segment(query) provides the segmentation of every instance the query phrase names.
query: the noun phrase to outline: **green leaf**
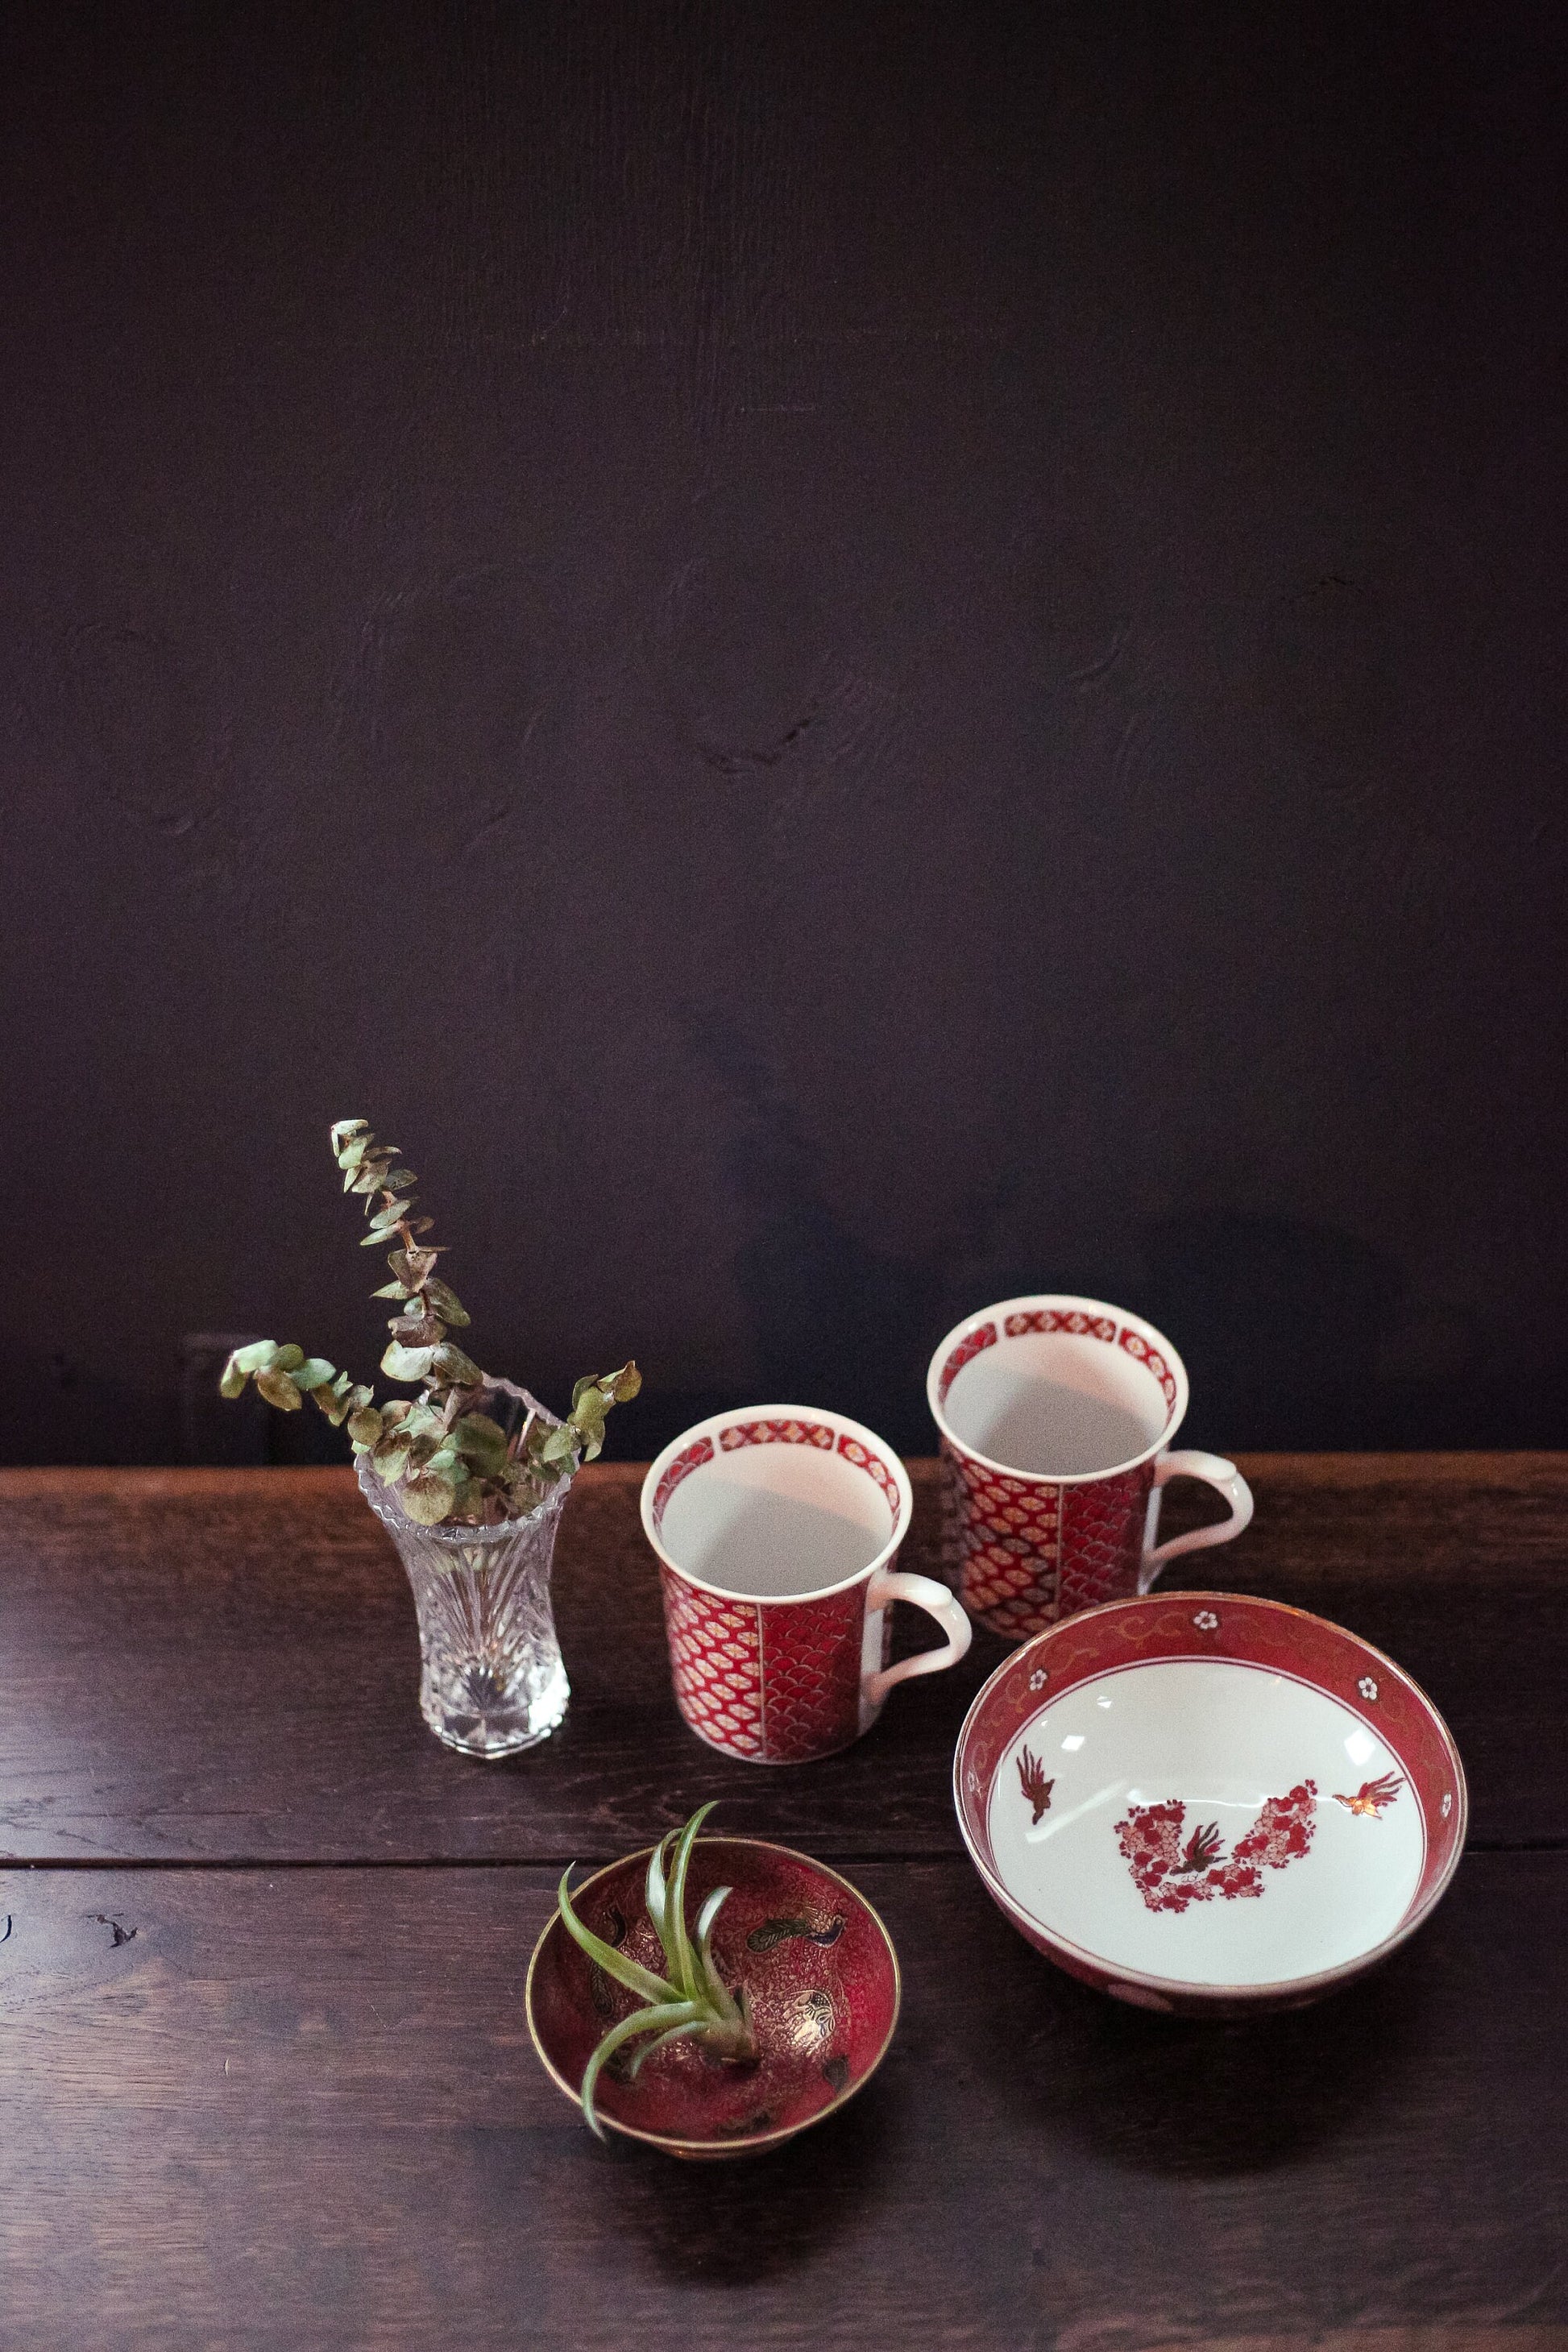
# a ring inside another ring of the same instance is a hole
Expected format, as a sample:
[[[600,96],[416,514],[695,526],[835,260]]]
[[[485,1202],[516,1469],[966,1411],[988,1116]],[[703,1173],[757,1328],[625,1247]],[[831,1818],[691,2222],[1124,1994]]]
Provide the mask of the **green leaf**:
[[[258,1391],[268,1402],[282,1411],[298,1411],[303,1403],[301,1393],[286,1373],[268,1369],[256,1374],[256,1384]]]
[[[336,1377],[335,1368],[326,1360],[311,1357],[291,1369],[296,1384],[308,1392],[331,1385]]]
[[[663,1864],[664,1855],[673,1832],[657,1843],[650,1853],[645,1885],[645,1900],[649,1916],[668,1959],[668,1948],[666,1932],[667,1903],[667,1885]]]
[[[741,2016],[733,2000],[720,1975],[711,1953],[711,1934],[719,1912],[732,1890],[727,1885],[711,1890],[702,1906],[697,1921],[697,1951],[709,1999],[722,2016],[738,2023]]]
[[[707,2021],[700,2017],[683,2021],[657,2034],[652,2042],[645,2042],[636,2054],[627,2071],[627,2079],[635,2081],[646,2060],[653,2056],[662,2048],[693,2032],[702,2032],[708,2030]]]
[[[404,1301],[416,1295],[402,1281],[395,1281],[372,1293],[373,1298]]]
[[[271,1365],[279,1354],[277,1344],[269,1340],[262,1340],[247,1345],[235,1351],[229,1361],[243,1373],[252,1374]]]
[[[419,1381],[425,1380],[435,1358],[441,1351],[431,1348],[407,1349],[395,1340],[388,1345],[381,1360],[381,1370],[389,1378],[403,1381]]]
[[[455,1343],[444,1342],[435,1348],[431,1356],[431,1369],[446,1381],[463,1387],[475,1386],[482,1381],[483,1376],[479,1367]]]
[[[457,1328],[468,1326],[471,1319],[456,1295],[445,1282],[428,1276],[424,1282],[424,1294],[430,1307],[450,1326]]]
[[[232,1400],[243,1394],[247,1375],[237,1367],[235,1357],[232,1353],[226,1364],[219,1381],[219,1392],[224,1398]]]
[[[436,1525],[447,1517],[456,1499],[456,1488],[447,1477],[439,1474],[426,1473],[416,1481],[405,1481],[400,1499],[407,1516],[420,1525]]]
[[[373,1406],[367,1405],[355,1410],[349,1418],[349,1431],[351,1437],[360,1445],[373,1446],[379,1443],[384,1432],[383,1414]]]
[[[669,1874],[667,1915],[679,1968],[678,1983],[689,1998],[698,1991],[700,1981],[684,1916],[685,1885],[692,1850],[703,1822],[718,1801],[709,1801],[692,1815],[679,1832]]]
[[[595,2111],[594,2101],[597,2080],[605,2063],[625,2042],[643,2032],[678,2029],[685,2030],[701,2023],[700,2012],[690,2002],[677,2002],[633,2012],[609,2030],[591,2055],[584,2074],[580,2092],[584,2116],[597,2137],[605,2138]]]
[[[642,1377],[635,1361],[629,1361],[612,1378],[611,1393],[615,1403],[630,1402],[641,1391]]]
[[[303,1349],[290,1342],[278,1350],[273,1360],[273,1368],[280,1371],[292,1372],[305,1361]]]
[[[582,1376],[574,1384],[572,1400],[572,1407],[574,1411],[584,1394],[597,1385],[596,1376]]]
[[[550,1430],[539,1450],[538,1457],[542,1463],[562,1463],[570,1458],[574,1458],[577,1451],[577,1433],[568,1427]]]
[[[667,2003],[679,2000],[678,1989],[647,1969],[625,1953],[602,1939],[581,1920],[573,1906],[569,1890],[572,1864],[563,1874],[558,1892],[558,1906],[564,1927],[584,1953],[616,1980],[647,2002]]]
[[[404,1444],[389,1444],[384,1437],[373,1450],[372,1462],[376,1475],[384,1484],[392,1485],[401,1478],[408,1465],[410,1449]]]

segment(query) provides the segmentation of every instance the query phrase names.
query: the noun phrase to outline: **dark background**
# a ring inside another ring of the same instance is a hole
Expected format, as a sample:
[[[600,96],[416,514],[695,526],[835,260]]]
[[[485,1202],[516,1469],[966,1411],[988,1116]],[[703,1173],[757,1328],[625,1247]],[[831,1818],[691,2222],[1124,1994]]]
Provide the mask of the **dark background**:
[[[1154,1317],[1189,1359],[1194,1442],[1241,1446],[1561,1444],[1568,1411],[1563,1019],[1564,19],[1560,6],[870,5],[860,0],[50,5],[12,8],[0,37],[6,235],[4,543],[5,1349],[0,1450],[9,1460],[166,1460],[262,1436],[181,1396],[184,1334],[266,1331],[368,1369],[382,1313],[325,1146],[333,1116],[364,1114],[419,1170],[484,1361],[552,1395],[635,1350],[649,1378],[613,1450],[645,1454],[698,1412],[737,1400],[824,1402],[925,1452],[924,1360],[960,1312],[1020,1288],[1086,1289]],[[309,1412],[284,1447],[340,1444]]]

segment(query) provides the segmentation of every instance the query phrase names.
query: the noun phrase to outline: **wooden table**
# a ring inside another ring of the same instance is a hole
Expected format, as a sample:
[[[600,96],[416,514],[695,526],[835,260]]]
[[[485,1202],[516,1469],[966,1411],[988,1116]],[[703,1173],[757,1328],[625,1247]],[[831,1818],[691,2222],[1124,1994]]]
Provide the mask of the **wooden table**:
[[[1568,2346],[1568,2144],[1563,2051],[1568,2030],[1568,1456],[1254,1457],[1255,1527],[1171,1582],[1260,1591],[1341,1619],[1399,1657],[1447,1712],[1472,1777],[1473,1837],[1454,1889],[1426,1929],[1376,1977],[1310,2011],[1239,2025],[1180,2024],[1114,2006],[1053,1971],[1005,1924],[960,1851],[947,1769],[963,1709],[1003,1648],[981,1633],[963,1668],[899,1690],[877,1730],[842,1759],[777,1773],[723,1762],[681,1728],[669,1693],[654,1576],[636,1523],[637,1468],[593,1469],[567,1507],[555,1589],[574,1703],[563,1729],[533,1755],[490,1768],[444,1752],[417,1718],[413,1606],[395,1556],[342,1471],[0,1473],[0,2344],[7,2347],[934,2347],[1134,2352],[1179,2344],[1452,2352]],[[626,2145],[601,2149],[537,2065],[521,2013],[524,1967],[563,1863],[613,1857],[718,1795],[721,1825],[795,1842],[844,1867],[884,1912],[905,1965],[904,2020],[883,2071],[839,2118],[771,2158],[699,2173]],[[905,1565],[930,1565],[934,1465],[913,1465],[918,1508]]]

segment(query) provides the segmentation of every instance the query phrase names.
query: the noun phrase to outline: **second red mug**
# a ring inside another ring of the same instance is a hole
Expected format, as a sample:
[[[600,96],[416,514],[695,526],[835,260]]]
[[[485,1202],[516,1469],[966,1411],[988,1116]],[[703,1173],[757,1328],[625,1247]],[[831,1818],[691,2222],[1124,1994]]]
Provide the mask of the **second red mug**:
[[[1015,1298],[970,1315],[942,1339],[929,1367],[928,1400],[942,1439],[945,1571],[968,1611],[994,1631],[1019,1641],[1076,1610],[1146,1592],[1169,1559],[1240,1535],[1253,1515],[1253,1496],[1233,1462],[1198,1450],[1169,1450],[1188,1402],[1187,1375],[1170,1341],[1142,1318],[1102,1301],[1051,1293]],[[1175,1476],[1193,1476],[1212,1485],[1230,1504],[1230,1517],[1156,1544],[1161,1489]]]

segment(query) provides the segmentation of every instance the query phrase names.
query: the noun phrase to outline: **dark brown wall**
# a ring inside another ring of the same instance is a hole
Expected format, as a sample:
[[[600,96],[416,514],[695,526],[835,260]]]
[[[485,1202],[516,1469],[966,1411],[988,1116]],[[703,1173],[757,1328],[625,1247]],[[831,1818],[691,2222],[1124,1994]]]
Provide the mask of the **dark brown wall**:
[[[1190,1358],[1196,1440],[1247,1444],[1559,1442],[1568,1423],[1562,1059],[1564,19],[1556,6],[901,5],[840,0],[51,5],[13,8],[0,38],[6,233],[4,600],[8,1328],[0,1447],[7,1459],[156,1458],[178,1452],[182,1334],[254,1328],[369,1363],[379,1310],[324,1149],[331,1117],[363,1113],[404,1144],[440,1213],[484,1360],[552,1391],[635,1349],[651,1380],[618,1444],[644,1451],[710,1402],[778,1397],[847,1407],[921,1449],[924,1358],[957,1312],[1017,1287],[1083,1287],[1153,1314]]]

